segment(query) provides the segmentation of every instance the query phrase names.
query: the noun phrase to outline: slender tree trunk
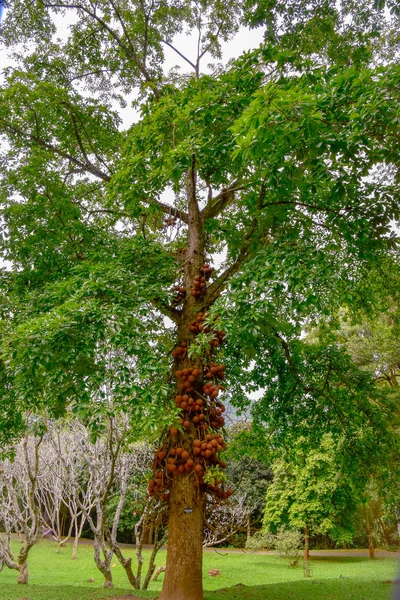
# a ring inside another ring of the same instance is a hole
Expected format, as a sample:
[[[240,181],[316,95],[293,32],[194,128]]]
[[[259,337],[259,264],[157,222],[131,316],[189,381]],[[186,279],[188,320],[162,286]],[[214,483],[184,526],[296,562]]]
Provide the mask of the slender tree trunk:
[[[18,570],[19,572],[19,565],[15,562],[11,544],[11,535],[9,532],[4,535],[4,537],[0,537],[0,565],[5,564],[9,569]]]
[[[29,552],[33,545],[25,541],[22,547],[18,556],[18,565],[20,574],[16,583],[25,585],[28,584],[28,579],[29,577],[27,560],[28,558]]]
[[[367,506],[368,505],[364,504],[364,512],[368,542],[369,554],[370,559],[375,559],[374,546],[371,531],[369,518]]]
[[[158,535],[159,529],[158,524],[155,528],[154,543],[146,575],[142,588],[142,590],[147,590],[149,584],[152,576],[156,568],[155,560],[158,552],[164,543],[166,538],[166,534],[162,535],[160,539]]]
[[[387,545],[391,545],[391,538],[389,530],[386,527],[381,517],[378,517],[378,521],[380,525],[384,535],[385,539]]]
[[[82,534],[83,528],[85,524],[86,520],[86,519],[83,513],[81,516],[81,520],[78,529],[78,520],[76,517],[75,522],[75,533],[73,547],[72,551],[71,560],[75,560],[76,559],[79,540]]]
[[[248,512],[247,515],[247,540],[248,542],[251,536],[251,512]]]
[[[78,544],[79,540],[79,536],[75,535],[73,544],[72,551],[71,560],[75,560],[77,555]]]
[[[159,600],[203,600],[202,577],[203,510],[203,496],[193,484],[193,477],[182,476],[175,479],[171,489],[170,508],[168,526],[168,546],[166,570],[162,592]]]
[[[110,565],[111,565],[112,552],[107,552],[107,550],[104,551],[104,560],[101,559],[101,547],[102,545],[101,540],[95,538],[94,543],[94,559],[97,567],[103,575],[105,580],[104,583],[104,588],[113,588],[114,586],[112,579],[112,573]]]
[[[151,519],[148,525],[148,529],[146,526],[147,542],[147,544],[150,545],[154,544],[153,543],[153,536],[154,524],[153,519]]]
[[[308,561],[309,559],[309,526],[307,525],[305,526],[304,537],[304,561]]]

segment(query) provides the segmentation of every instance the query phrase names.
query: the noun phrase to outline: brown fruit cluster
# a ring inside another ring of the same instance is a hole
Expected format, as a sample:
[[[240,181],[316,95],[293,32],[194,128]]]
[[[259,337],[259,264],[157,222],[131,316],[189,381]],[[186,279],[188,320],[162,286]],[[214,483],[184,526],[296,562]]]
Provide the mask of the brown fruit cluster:
[[[209,332],[209,327],[204,327],[203,323],[206,317],[205,313],[201,312],[200,311],[197,315],[196,320],[192,321],[189,325],[189,330],[193,333],[197,334],[202,332],[204,331],[205,333]]]
[[[201,374],[200,369],[194,367],[176,371],[175,374],[179,382],[177,386],[180,393],[175,396],[175,405],[183,411],[183,416],[181,423],[184,428],[189,428],[191,421],[196,428],[204,426],[206,430],[211,426],[215,429],[221,428],[224,424],[224,419],[221,414],[226,410],[223,405],[215,400],[223,386],[213,384],[209,382],[203,388],[205,396],[209,396],[209,400],[194,389],[194,384]]]
[[[215,348],[223,344],[224,339],[225,335],[225,332],[221,331],[214,331],[215,338],[211,341],[211,346]]]
[[[209,263],[205,263],[201,268],[200,271],[201,273],[206,279],[208,281],[210,277],[215,270],[213,267],[211,267]]]
[[[183,286],[176,285],[175,287],[174,285],[174,290],[176,293],[176,295],[173,301],[175,305],[182,303],[186,296],[186,290]]]
[[[215,379],[219,378],[219,379],[223,380],[225,376],[225,365],[223,364],[218,365],[217,363],[210,363],[207,367],[206,373],[205,376],[207,379]]]
[[[199,298],[205,294],[207,289],[206,280],[207,279],[203,276],[196,276],[193,280],[193,282],[191,290],[191,295],[195,297],[195,298]]]
[[[225,441],[218,431],[225,423],[223,415],[225,407],[218,399],[219,394],[224,388],[218,381],[225,378],[225,365],[211,362],[203,368],[195,366],[176,370],[177,392],[175,396],[175,405],[180,411],[180,425],[193,435],[182,434],[175,425],[171,426],[162,447],[156,452],[153,463],[154,477],[149,481],[148,492],[150,496],[160,496],[164,500],[168,499],[168,489],[173,477],[181,475],[193,476],[195,483],[208,492],[214,494],[219,498],[226,499],[232,494],[234,490],[224,490],[220,481],[214,481],[213,485],[205,482],[203,476],[208,466],[226,468],[226,463],[220,460],[218,455],[226,446]],[[206,263],[201,269],[202,275],[194,279],[194,285],[191,291],[201,295],[206,292],[206,281],[214,270]],[[190,332],[197,334],[203,331],[207,332],[211,330],[210,326],[204,327],[205,313],[199,312],[189,327]],[[182,360],[186,356],[188,345],[186,341],[181,341],[171,353],[174,358]],[[213,331],[214,337],[210,344],[210,354],[222,343],[225,335],[223,331]],[[175,290],[179,293],[183,293],[183,289],[176,285]],[[204,384],[204,378],[209,380]]]
[[[149,496],[158,496],[162,493],[161,499],[165,501],[168,500],[169,495],[169,491],[167,488],[167,483],[163,471],[158,471],[154,473],[154,478],[149,480],[148,485],[148,492]]]
[[[187,352],[187,347],[188,345],[186,341],[182,341],[171,353],[174,359],[175,358],[184,358]]]
[[[177,441],[178,429],[170,428],[170,435],[172,443],[167,450],[164,446],[157,451],[153,461],[154,477],[148,481],[148,495],[153,496],[161,495],[161,500],[168,500],[169,491],[168,487],[174,476],[186,474],[194,476],[196,485],[206,486],[208,492],[216,494],[225,499],[231,496],[234,490],[224,490],[221,486],[221,481],[215,481],[215,485],[205,484],[203,476],[208,465],[214,466],[218,465],[222,468],[226,468],[226,463],[218,458],[217,453],[227,447],[222,435],[209,433],[202,438],[197,438],[192,441],[192,445],[187,447]]]

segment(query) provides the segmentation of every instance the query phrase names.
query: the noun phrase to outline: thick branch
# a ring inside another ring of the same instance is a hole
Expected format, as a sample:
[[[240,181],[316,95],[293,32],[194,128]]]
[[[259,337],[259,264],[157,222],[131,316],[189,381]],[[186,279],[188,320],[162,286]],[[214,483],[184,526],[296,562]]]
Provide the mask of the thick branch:
[[[40,146],[53,153],[69,161],[75,165],[104,181],[110,181],[110,176],[103,172],[90,162],[84,163],[67,152],[35,135],[27,133],[16,127],[8,124],[1,120],[1,122],[5,130],[14,135],[23,137],[24,138],[35,142]]]
[[[169,205],[159,201],[159,200],[147,198],[143,201],[149,204],[157,205],[166,215],[178,218],[180,220],[186,224],[188,224],[189,220],[188,214],[186,212],[170,206]]]
[[[227,286],[232,277],[240,268],[249,257],[249,249],[252,242],[253,235],[256,227],[257,221],[255,218],[253,223],[246,237],[238,256],[234,262],[209,286],[206,296],[200,310],[204,311],[214,304],[214,303]]]
[[[239,186],[239,182],[235,181],[232,185],[225,189],[215,198],[209,200],[206,206],[202,211],[202,216],[204,220],[206,219],[215,217],[222,213],[225,208],[233,202],[234,198],[234,193],[239,190],[244,189],[244,186]]]
[[[181,311],[169,306],[164,302],[158,298],[156,298],[150,301],[163,315],[171,319],[174,323],[178,324],[180,320],[181,316]]]

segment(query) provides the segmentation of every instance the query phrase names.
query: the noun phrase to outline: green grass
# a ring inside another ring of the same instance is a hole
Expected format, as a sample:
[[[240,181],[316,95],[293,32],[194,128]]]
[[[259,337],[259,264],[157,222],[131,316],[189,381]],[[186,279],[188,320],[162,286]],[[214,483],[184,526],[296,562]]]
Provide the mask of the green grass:
[[[395,578],[396,558],[382,558],[372,561],[363,557],[330,557],[312,559],[313,577],[305,580],[302,568],[291,569],[282,560],[270,555],[248,554],[222,554],[213,552],[204,554],[204,584],[206,600],[388,600],[391,596],[391,586],[384,582]],[[135,593],[127,584],[124,573],[117,561],[113,561],[114,590],[104,590],[102,586],[103,578],[94,565],[92,546],[82,544],[79,548],[77,561],[71,561],[69,546],[59,554],[55,554],[55,545],[49,542],[41,542],[31,552],[29,563],[30,583],[27,587],[16,585],[17,572],[6,569],[0,573],[0,600],[91,600],[133,593],[144,598],[156,598],[161,588],[162,580],[152,583],[148,592]],[[208,576],[208,569],[218,569],[222,574],[215,578]],[[159,553],[157,565],[165,564],[165,552]],[[125,550],[127,554],[133,555],[133,550]],[[94,583],[87,582],[92,578]]]

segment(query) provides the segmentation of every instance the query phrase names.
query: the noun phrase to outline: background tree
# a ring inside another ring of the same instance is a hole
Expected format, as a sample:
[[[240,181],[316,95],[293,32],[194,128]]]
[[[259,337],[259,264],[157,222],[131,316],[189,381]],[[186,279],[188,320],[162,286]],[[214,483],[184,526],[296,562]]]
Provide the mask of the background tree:
[[[264,518],[264,526],[274,533],[281,525],[304,530],[304,560],[308,560],[310,535],[318,533],[327,534],[335,541],[342,542],[351,540],[353,532],[352,522],[361,498],[360,494],[349,476],[343,470],[343,466],[338,464],[332,439],[326,436],[318,448],[306,451],[299,443],[289,462],[284,459],[276,461],[273,467],[274,479],[267,491]]]
[[[31,550],[37,541],[40,531],[40,507],[37,501],[36,490],[39,476],[40,462],[39,450],[43,440],[43,429],[42,424],[28,417],[27,429],[22,442],[18,446],[15,456],[12,461],[8,458],[1,462],[0,467],[1,496],[0,501],[1,520],[5,526],[5,534],[2,538],[2,545],[1,554],[6,566],[19,571],[18,584],[28,584],[29,573],[28,568],[28,557]],[[17,533],[21,543],[21,547],[15,562],[11,544],[11,532]]]
[[[93,430],[101,427],[101,414],[109,412],[104,390],[111,391],[116,410],[125,412],[148,434],[167,425],[158,448],[150,493],[169,503],[169,537],[167,567],[161,600],[200,600],[204,503],[208,492],[225,499],[229,491],[218,486],[218,454],[225,445],[221,433],[223,405],[218,398],[222,379],[228,377],[236,404],[243,406],[252,387],[267,388],[254,413],[284,434],[304,431],[307,419],[320,433],[343,426],[343,414],[355,415],[369,433],[377,424],[373,417],[371,396],[361,391],[360,378],[330,387],[343,365],[332,348],[320,347],[314,352],[298,340],[303,320],[347,302],[370,268],[395,252],[391,224],[398,215],[398,67],[389,61],[386,67],[374,66],[396,46],[385,38],[385,7],[315,2],[311,13],[308,6],[278,3],[199,2],[125,3],[103,0],[98,4],[42,1],[34,5],[12,0],[2,27],[2,42],[10,48],[27,41],[30,49],[16,54],[17,67],[7,69],[1,91],[0,129],[6,141],[2,155],[3,257],[12,264],[2,279],[3,301],[2,377],[3,437],[16,435],[21,422],[17,415],[28,405],[57,417],[67,407],[92,421]],[[203,76],[199,69],[206,54],[219,59],[222,41],[229,38],[243,22],[266,25],[266,45],[234,62]],[[186,29],[197,32],[196,58],[184,57],[190,75],[165,77],[162,68],[165,46],[184,55],[174,44],[174,35]],[[137,93],[140,103],[138,121],[129,131],[123,131],[113,101],[124,102],[128,93]],[[72,19],[65,41],[58,40],[54,15]],[[217,275],[207,263],[223,252],[226,259]],[[224,369],[220,345],[229,332]],[[394,32],[398,13],[390,2],[393,14],[389,27]],[[355,435],[349,426],[348,439],[353,444]]]

